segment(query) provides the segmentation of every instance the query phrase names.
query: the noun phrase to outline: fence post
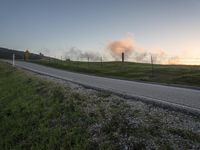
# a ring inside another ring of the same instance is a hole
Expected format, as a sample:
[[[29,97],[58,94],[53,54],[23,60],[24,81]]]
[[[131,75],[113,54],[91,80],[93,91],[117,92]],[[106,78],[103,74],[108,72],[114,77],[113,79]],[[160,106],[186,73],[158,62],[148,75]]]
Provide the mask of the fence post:
[[[152,78],[154,75],[154,69],[153,62],[153,58],[151,54],[151,61],[152,73]]]
[[[15,54],[13,54],[13,59],[12,64],[14,68],[15,65]]]
[[[88,58],[88,68],[89,66],[89,56]]]

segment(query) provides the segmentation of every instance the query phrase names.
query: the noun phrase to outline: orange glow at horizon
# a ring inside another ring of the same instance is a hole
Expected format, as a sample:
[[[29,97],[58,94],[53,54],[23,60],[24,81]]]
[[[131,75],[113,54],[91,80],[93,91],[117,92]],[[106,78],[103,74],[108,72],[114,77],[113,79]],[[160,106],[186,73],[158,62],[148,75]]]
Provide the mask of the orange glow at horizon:
[[[192,43],[190,43],[191,45],[187,46],[189,47],[190,46],[190,48],[184,48],[184,50],[174,51],[173,50],[173,54],[171,54],[167,51],[159,48],[148,49],[148,50],[142,46],[137,46],[132,36],[128,36],[128,37],[116,40],[112,40],[107,44],[107,48],[112,56],[113,58],[117,59],[121,58],[122,51],[123,52],[124,52],[128,58],[127,59],[127,60],[132,61],[138,60],[139,58],[139,62],[144,62],[148,60],[149,55],[151,55],[154,57],[155,63],[166,64],[173,64],[194,65],[200,65],[200,50],[193,48],[192,47]]]

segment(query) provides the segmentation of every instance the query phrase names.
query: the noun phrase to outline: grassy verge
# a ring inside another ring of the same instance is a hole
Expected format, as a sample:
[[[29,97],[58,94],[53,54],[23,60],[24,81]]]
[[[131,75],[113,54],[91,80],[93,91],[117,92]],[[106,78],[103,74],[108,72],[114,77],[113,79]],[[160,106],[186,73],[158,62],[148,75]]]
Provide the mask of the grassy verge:
[[[200,122],[200,119],[174,112],[171,112],[138,102],[133,102],[131,106],[123,100],[109,93],[95,92],[88,92],[85,88],[83,92],[78,92],[69,87],[56,84],[52,82],[46,81],[12,67],[4,63],[0,63],[0,147],[3,149],[87,149],[171,149],[179,149],[198,148],[200,145],[200,135],[198,131]]]
[[[106,62],[102,63],[94,62],[89,62],[91,63],[85,62],[62,61],[56,60],[58,61],[38,60],[40,61],[35,61],[33,62],[48,66],[71,71],[91,74],[101,76],[113,77],[118,78],[132,80],[144,81],[161,83],[172,84],[176,84],[200,87],[200,66],[175,65],[154,65],[153,74],[152,73],[152,66],[149,64],[143,64],[127,62],[123,63],[119,62]]]
[[[64,92],[62,88],[58,86],[30,77],[23,73],[14,69],[9,66],[3,66],[1,63],[0,68],[0,136],[0,147],[4,149],[47,149],[68,148],[78,148],[76,149],[84,148],[89,146],[88,135],[86,131],[87,127],[94,121],[90,118],[84,114],[81,110],[80,106],[75,104],[76,95],[69,95],[65,98]]]

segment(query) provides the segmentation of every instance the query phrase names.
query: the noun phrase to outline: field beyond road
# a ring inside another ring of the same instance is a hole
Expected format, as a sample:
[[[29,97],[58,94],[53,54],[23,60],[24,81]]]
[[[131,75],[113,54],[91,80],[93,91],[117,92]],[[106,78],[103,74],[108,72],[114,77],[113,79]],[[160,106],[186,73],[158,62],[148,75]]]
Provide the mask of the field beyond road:
[[[153,65],[153,71],[152,69],[152,65],[150,64],[146,64],[127,62],[122,63],[120,62],[88,62],[68,61],[54,60],[48,61],[50,60],[41,60],[37,61],[33,61],[33,62],[44,65],[57,68],[71,71],[75,72],[84,73],[101,76],[116,78],[131,80],[151,82],[168,84],[173,85],[193,86],[200,87],[200,66],[180,65],[156,65],[158,64]]]
[[[130,99],[125,99],[110,93],[97,91],[85,88],[81,86],[65,81],[61,81],[57,79],[39,75],[12,67],[5,63],[0,63],[0,148],[5,149],[200,149],[200,117],[190,115],[161,108]]]

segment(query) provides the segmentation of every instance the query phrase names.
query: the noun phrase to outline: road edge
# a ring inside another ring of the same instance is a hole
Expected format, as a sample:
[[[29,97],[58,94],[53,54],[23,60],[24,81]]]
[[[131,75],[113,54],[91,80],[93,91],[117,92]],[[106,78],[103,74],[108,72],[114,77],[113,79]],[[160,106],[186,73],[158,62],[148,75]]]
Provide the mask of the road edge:
[[[194,108],[184,105],[180,105],[180,104],[163,101],[158,99],[154,99],[149,97],[140,96],[136,95],[130,95],[125,93],[121,93],[111,90],[106,90],[102,88],[99,88],[83,84],[76,82],[77,81],[68,80],[56,75],[52,75],[44,72],[39,71],[29,68],[16,65],[16,67],[22,68],[22,69],[26,70],[39,74],[48,76],[65,81],[66,81],[80,85],[86,88],[95,89],[93,90],[101,91],[110,92],[121,97],[135,101],[141,101],[147,104],[149,104],[166,109],[173,110],[171,111],[181,112],[187,114],[198,116],[200,115],[200,109]],[[10,64],[9,62],[6,63]]]

